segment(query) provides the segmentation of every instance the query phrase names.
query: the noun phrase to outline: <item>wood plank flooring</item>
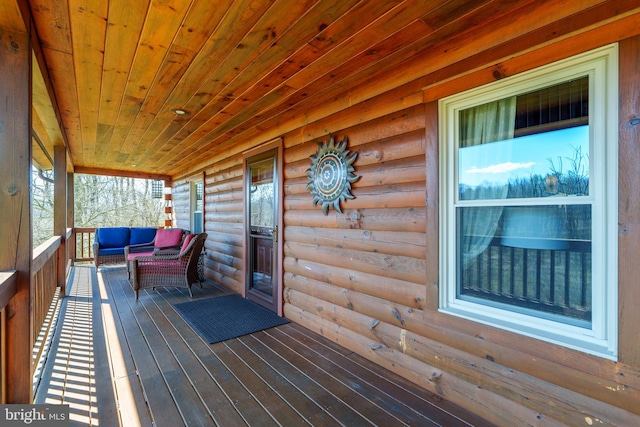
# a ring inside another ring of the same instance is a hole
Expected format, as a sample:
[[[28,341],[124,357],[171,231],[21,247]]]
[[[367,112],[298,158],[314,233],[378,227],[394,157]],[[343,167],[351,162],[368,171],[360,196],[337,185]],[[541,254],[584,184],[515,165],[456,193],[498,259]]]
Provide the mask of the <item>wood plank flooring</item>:
[[[141,292],[138,302],[127,280],[124,267],[101,267],[98,273],[90,264],[73,267],[67,295],[62,301],[58,325],[36,394],[35,403],[69,404],[72,426],[305,426],[367,426],[483,426],[486,422],[312,332],[292,323],[212,345],[203,341],[173,308],[173,304],[190,300],[186,290],[160,288]],[[208,280],[202,288],[194,287],[194,299],[216,297],[230,292]]]

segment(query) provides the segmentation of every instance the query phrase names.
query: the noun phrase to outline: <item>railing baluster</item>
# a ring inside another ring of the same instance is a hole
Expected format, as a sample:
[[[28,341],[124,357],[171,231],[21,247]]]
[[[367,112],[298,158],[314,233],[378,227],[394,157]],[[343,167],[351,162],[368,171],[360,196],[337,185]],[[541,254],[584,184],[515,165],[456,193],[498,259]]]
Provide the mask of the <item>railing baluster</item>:
[[[487,281],[486,279],[488,286],[488,292],[492,294],[495,293],[493,288],[492,279],[491,259],[492,255],[492,247],[488,246],[485,252],[487,252],[486,269]]]
[[[549,292],[550,294],[549,299],[549,303],[552,305],[556,304],[555,303],[555,251],[551,250],[550,253],[550,276],[549,285],[550,287]]]
[[[479,259],[476,259],[475,262],[476,271],[475,272],[476,278],[475,282],[480,290],[484,290],[484,284],[482,283],[481,268],[481,263]]]
[[[460,268],[460,293],[533,309],[543,312],[556,313],[590,321],[591,317],[591,309],[589,300],[590,284],[590,254],[591,246],[589,242],[573,242],[568,250],[533,249],[502,246],[499,238],[495,238],[490,245],[465,268]]]
[[[568,251],[564,251],[565,265],[565,273],[564,271],[565,277],[564,284],[565,288],[564,296],[565,300],[564,303],[566,307],[571,307],[571,284],[570,267],[571,261],[570,263],[571,255],[570,257],[571,252]]]
[[[582,251],[581,256],[581,306],[586,308],[587,304],[586,298],[587,300],[587,270],[584,266],[588,263],[586,261],[587,253]]]
[[[514,294],[515,284],[515,251],[516,249],[512,247],[511,249],[510,247],[510,276],[511,274],[510,281],[510,294],[512,295]]]
[[[528,276],[528,267],[529,249],[524,249],[523,252],[523,278],[522,291],[522,295],[523,299],[527,300],[527,296]]]
[[[541,286],[542,280],[541,282],[542,268],[542,254],[540,250],[539,250],[537,251],[536,252],[536,286],[535,297],[537,302],[540,302],[541,298]]]
[[[504,250],[502,249],[505,247],[500,246],[499,248],[498,246],[499,252],[499,256],[498,254],[500,270],[499,271],[499,291],[500,295],[502,295],[504,291],[503,290],[504,275],[502,270],[503,262],[503,254]]]

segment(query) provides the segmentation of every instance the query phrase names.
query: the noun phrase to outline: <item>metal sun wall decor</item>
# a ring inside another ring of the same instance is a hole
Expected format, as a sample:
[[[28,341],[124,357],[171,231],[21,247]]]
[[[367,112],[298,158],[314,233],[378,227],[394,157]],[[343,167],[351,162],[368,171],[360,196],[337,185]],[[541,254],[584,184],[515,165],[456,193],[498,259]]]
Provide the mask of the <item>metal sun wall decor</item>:
[[[327,216],[331,205],[338,213],[342,213],[340,203],[346,200],[356,198],[350,192],[352,183],[361,178],[353,173],[355,169],[352,165],[358,153],[354,153],[349,157],[350,151],[346,150],[347,142],[346,137],[336,144],[332,135],[328,143],[324,141],[315,155],[310,156],[311,166],[306,172],[309,178],[308,189],[313,197],[313,205],[321,204],[323,212]]]

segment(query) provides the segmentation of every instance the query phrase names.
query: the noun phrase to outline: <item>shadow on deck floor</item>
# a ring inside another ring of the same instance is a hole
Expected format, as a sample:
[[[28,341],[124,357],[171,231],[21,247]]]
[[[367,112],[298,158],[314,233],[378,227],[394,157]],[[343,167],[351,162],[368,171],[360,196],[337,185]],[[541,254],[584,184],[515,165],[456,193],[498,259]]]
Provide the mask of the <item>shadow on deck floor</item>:
[[[72,270],[66,295],[60,307],[60,316],[36,395],[35,403],[69,404],[71,425],[84,426],[239,426],[368,425],[391,426],[472,426],[488,425],[485,421],[308,330],[294,324],[289,324],[212,345],[207,344],[186,324],[175,310],[173,304],[190,300],[186,290],[160,288],[141,292],[137,303],[123,267],[101,267],[98,273],[92,265],[77,265]],[[224,288],[208,280],[202,288],[194,287],[194,299],[214,297],[230,293]]]

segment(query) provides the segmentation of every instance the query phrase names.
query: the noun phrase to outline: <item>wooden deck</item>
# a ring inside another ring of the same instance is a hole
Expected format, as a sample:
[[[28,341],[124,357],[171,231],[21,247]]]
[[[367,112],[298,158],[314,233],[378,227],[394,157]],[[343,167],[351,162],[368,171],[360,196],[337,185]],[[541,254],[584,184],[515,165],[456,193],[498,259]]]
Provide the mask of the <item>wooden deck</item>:
[[[70,405],[71,425],[126,426],[268,426],[273,425],[292,426],[307,425],[454,426],[487,425],[484,421],[341,347],[293,323],[212,345],[207,344],[187,325],[173,308],[173,304],[189,300],[186,290],[164,289],[141,291],[138,302],[127,280],[124,267],[101,267],[98,274],[90,264],[73,267],[67,294],[60,307],[60,317],[34,403],[63,404]],[[229,292],[211,281],[194,290],[194,299],[215,297]]]

